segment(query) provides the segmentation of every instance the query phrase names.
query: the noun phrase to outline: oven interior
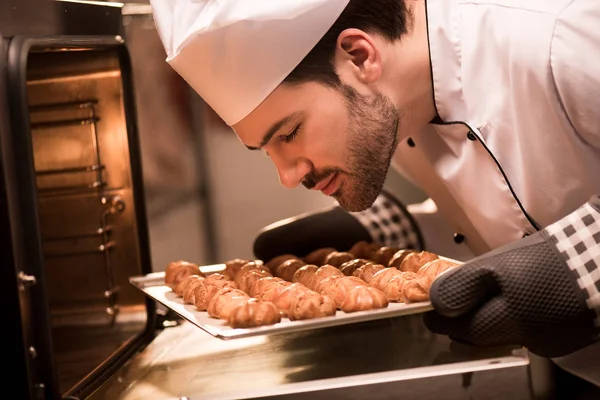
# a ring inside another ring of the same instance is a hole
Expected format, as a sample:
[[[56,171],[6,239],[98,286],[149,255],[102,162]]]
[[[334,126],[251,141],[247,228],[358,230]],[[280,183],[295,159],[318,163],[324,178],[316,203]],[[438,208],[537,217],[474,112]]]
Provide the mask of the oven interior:
[[[27,92],[32,151],[36,177],[38,213],[43,252],[43,271],[50,322],[55,368],[59,389],[62,394],[68,393],[142,333],[148,322],[146,298],[129,283],[128,278],[146,271],[142,262],[138,224],[145,223],[136,217],[136,191],[141,184],[132,172],[131,146],[135,146],[127,132],[134,123],[127,114],[126,97],[129,93],[124,85],[122,49],[118,46],[96,47],[32,48],[27,57]]]

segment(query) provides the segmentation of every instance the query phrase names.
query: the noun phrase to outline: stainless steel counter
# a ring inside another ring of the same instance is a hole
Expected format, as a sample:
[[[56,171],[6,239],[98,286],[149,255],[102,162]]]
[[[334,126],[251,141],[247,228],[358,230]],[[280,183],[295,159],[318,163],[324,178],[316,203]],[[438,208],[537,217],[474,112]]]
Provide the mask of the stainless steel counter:
[[[294,399],[473,399],[531,399],[527,354],[522,349],[502,348],[478,350],[451,343],[447,338],[431,334],[424,326],[419,315],[402,317],[311,331],[224,341],[213,337],[188,322],[163,330],[151,344],[97,391],[91,399],[211,399],[287,398]]]

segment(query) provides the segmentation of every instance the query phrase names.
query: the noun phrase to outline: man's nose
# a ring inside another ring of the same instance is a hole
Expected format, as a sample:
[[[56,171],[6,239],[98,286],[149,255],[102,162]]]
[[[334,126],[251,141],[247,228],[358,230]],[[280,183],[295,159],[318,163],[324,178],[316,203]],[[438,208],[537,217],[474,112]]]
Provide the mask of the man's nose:
[[[284,187],[291,189],[297,187],[311,170],[311,165],[309,161],[302,158],[298,158],[292,161],[288,161],[271,157],[277,169],[280,182]]]

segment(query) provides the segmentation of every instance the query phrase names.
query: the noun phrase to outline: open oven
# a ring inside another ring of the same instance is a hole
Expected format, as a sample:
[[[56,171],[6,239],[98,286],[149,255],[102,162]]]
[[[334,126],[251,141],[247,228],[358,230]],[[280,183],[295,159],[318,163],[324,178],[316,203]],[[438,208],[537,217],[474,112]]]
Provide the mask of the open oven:
[[[405,398],[424,399],[552,399],[548,365],[528,356],[522,349],[507,348],[478,350],[462,347],[427,331],[419,317],[414,315],[327,328],[227,340],[216,338],[162,309],[129,281],[133,276],[152,276],[129,51],[122,30],[122,4],[74,0],[0,0],[0,294],[6,318],[3,326],[4,362],[11,369],[8,399],[238,399],[245,398],[384,399]]]

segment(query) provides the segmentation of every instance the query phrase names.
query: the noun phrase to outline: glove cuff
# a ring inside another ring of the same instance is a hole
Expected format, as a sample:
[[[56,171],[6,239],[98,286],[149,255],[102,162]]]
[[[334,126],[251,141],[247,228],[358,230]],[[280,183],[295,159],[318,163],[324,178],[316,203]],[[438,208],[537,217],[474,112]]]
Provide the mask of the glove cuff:
[[[389,193],[383,191],[370,208],[364,211],[350,214],[356,218],[369,234],[373,242],[377,243],[383,246],[389,246],[406,249],[423,250],[424,246],[424,242],[420,231],[414,219],[401,202]]]
[[[584,296],[585,303],[595,314],[594,324],[600,331],[600,196],[594,196],[590,201],[560,220],[544,229],[542,233],[554,245],[569,268],[573,277]]]

